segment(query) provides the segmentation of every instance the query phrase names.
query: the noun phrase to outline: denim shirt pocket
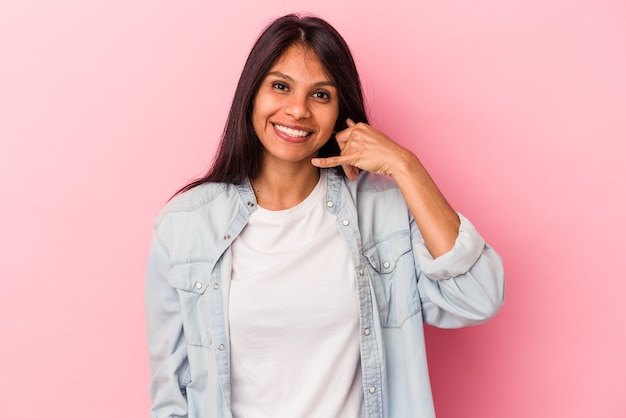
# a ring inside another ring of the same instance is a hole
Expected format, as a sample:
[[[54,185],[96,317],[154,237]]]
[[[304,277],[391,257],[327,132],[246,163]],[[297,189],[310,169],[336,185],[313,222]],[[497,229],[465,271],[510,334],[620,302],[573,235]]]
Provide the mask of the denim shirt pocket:
[[[405,233],[400,233],[389,236],[383,240],[379,240],[365,247],[364,252],[372,282],[382,327],[400,327],[405,320],[419,312],[421,307],[417,283],[417,279],[409,231]]]
[[[208,290],[213,263],[202,261],[197,261],[173,265],[168,278],[168,282],[178,293],[185,337],[187,344],[197,346],[210,346],[210,338],[209,325],[210,317],[209,297]]]

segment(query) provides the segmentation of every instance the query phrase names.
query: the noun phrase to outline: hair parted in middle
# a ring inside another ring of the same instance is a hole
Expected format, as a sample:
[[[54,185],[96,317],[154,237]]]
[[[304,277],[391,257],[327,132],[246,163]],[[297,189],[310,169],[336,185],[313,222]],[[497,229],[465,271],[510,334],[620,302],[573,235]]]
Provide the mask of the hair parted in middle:
[[[346,128],[346,119],[350,118],[357,122],[368,122],[363,97],[360,79],[351,53],[347,44],[340,34],[326,21],[316,16],[289,14],[275,20],[266,27],[255,43],[247,59],[239,79],[218,150],[211,167],[205,176],[194,181],[181,189],[180,193],[207,182],[219,182],[237,184],[256,177],[260,170],[263,147],[254,130],[252,120],[254,99],[261,83],[271,68],[288,48],[295,44],[300,44],[314,51],[328,75],[336,83],[338,95],[339,113],[334,131],[340,131]],[[320,158],[339,155],[340,150],[333,135],[319,151]]]

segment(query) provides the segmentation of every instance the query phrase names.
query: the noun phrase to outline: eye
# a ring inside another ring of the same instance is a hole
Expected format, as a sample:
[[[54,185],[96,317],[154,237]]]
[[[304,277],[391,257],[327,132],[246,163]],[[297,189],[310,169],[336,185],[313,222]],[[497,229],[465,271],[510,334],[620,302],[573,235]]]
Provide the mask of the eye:
[[[279,90],[284,91],[288,90],[288,87],[284,84],[280,82],[274,82],[273,84],[272,82],[272,87],[275,89]]]
[[[330,95],[327,93],[322,91],[318,91],[318,92],[313,93],[313,97],[317,99],[328,100],[330,99]]]

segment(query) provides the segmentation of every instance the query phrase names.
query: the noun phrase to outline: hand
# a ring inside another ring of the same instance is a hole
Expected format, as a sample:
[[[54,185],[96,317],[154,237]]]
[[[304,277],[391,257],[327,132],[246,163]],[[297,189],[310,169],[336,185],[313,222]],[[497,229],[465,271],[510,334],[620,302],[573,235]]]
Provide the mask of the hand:
[[[340,149],[340,156],[325,158],[314,158],[311,163],[317,167],[324,168],[342,165],[349,180],[354,180],[360,169],[393,177],[400,188],[408,206],[421,232],[427,247],[434,259],[453,248],[459,230],[460,220],[417,157],[410,151],[397,144],[385,134],[364,123],[355,123],[348,118],[347,122],[348,128],[335,135]]]
[[[364,123],[356,123],[347,118],[347,129],[337,133],[335,137],[340,149],[340,156],[324,158],[314,158],[311,163],[317,167],[324,168],[342,166],[346,175],[350,180],[354,180],[359,173],[359,169],[386,175],[393,176],[399,165],[411,158],[416,158],[411,152],[397,144],[385,134]]]

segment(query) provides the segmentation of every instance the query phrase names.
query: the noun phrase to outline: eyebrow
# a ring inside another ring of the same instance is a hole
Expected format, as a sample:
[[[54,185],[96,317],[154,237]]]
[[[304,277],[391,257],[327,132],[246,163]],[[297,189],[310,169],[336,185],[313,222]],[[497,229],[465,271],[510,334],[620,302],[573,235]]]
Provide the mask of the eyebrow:
[[[273,71],[268,73],[267,76],[275,76],[283,79],[288,81],[295,82],[295,80],[290,76],[286,74],[277,71]],[[336,83],[332,81],[328,80],[329,81],[320,81],[313,84],[314,87],[321,87],[326,86],[335,87],[336,89]]]

